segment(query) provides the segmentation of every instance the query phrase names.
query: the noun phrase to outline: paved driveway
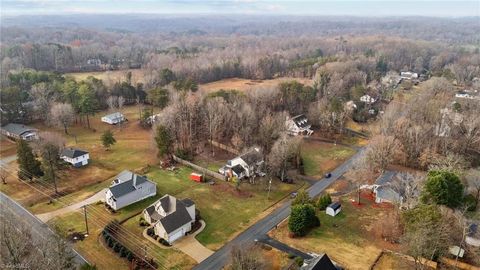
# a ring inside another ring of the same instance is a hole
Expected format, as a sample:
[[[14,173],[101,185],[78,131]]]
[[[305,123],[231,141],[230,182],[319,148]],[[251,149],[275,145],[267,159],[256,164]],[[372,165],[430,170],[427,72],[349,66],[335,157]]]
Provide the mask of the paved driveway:
[[[173,247],[179,250],[193,258],[198,264],[204,260],[214,253],[213,251],[207,248],[200,243],[199,244],[198,240],[194,237],[204,229],[205,225],[204,221],[202,219],[202,226],[194,234],[188,235],[178,240],[173,243]]]
[[[75,211],[75,210],[79,209],[85,205],[88,205],[105,199],[105,194],[107,189],[102,189],[101,191],[90,197],[82,201],[65,207],[54,211],[42,214],[37,215],[38,218],[44,222],[46,222],[51,219],[57,216],[58,216]]]

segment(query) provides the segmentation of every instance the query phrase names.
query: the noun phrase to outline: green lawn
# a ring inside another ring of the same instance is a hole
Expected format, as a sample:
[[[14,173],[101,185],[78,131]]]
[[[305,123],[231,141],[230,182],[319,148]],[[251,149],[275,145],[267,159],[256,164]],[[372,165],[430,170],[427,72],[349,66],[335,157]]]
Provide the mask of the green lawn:
[[[309,176],[319,177],[332,170],[335,168],[355,153],[355,150],[349,147],[340,145],[336,145],[328,143],[312,141],[306,141],[302,144],[301,151],[301,155],[303,160],[304,166],[305,174]]]

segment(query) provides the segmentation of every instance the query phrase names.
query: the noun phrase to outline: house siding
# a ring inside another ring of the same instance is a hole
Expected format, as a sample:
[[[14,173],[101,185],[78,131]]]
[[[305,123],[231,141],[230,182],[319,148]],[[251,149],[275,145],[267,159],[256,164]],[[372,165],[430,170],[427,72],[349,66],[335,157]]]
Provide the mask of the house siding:
[[[106,200],[107,204],[108,204],[115,210],[117,210],[134,203],[142,200],[156,195],[156,185],[150,182],[146,182],[140,185],[139,185],[137,190],[129,193],[116,199],[116,202],[109,199],[112,195],[110,191],[111,190],[107,191]]]

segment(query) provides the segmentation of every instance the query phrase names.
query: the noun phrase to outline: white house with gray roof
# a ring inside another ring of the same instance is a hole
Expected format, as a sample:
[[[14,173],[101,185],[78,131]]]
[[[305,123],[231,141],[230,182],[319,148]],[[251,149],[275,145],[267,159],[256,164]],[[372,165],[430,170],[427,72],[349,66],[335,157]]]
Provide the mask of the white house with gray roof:
[[[219,169],[219,173],[230,177],[233,176],[237,177],[239,179],[246,177],[252,177],[257,174],[261,174],[261,170],[264,163],[263,155],[260,149],[255,147],[249,151],[231,160],[228,160],[226,165]]]
[[[112,184],[108,189],[106,193],[106,199],[105,201],[112,209],[117,210],[129,205],[145,199],[156,195],[156,184],[148,179],[144,176],[138,175],[130,171],[124,171],[117,175]]]
[[[20,139],[28,141],[32,141],[33,140],[38,139],[37,129],[21,124],[14,123],[10,123],[6,125],[1,127],[0,130],[1,134],[14,139]]]
[[[89,160],[89,153],[86,151],[81,150],[72,148],[67,148],[63,149],[61,154],[60,157],[64,161],[69,163],[76,167],[79,167],[87,165]]]
[[[113,125],[118,124],[126,120],[123,114],[119,112],[115,112],[115,113],[110,114],[102,117],[101,120],[103,122]]]
[[[285,124],[287,130],[290,135],[298,136],[296,135],[305,135],[310,136],[313,132],[313,130],[311,130],[311,125],[308,120],[306,116],[303,114],[301,114],[291,118],[287,118]]]
[[[143,212],[145,220],[153,226],[155,234],[169,242],[170,244],[184,236],[187,232],[191,231],[193,223],[195,222],[195,205],[193,201],[187,198],[180,200],[168,194],[165,195],[153,204],[146,208]]]

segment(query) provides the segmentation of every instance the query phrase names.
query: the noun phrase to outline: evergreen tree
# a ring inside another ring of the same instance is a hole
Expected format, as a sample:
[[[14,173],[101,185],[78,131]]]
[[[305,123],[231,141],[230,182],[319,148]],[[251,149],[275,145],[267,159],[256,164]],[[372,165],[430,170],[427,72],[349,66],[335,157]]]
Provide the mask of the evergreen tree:
[[[33,177],[38,177],[43,176],[43,172],[41,168],[41,164],[34,154],[32,149],[25,140],[18,140],[17,145],[17,160],[19,165],[18,176],[19,178],[24,180],[28,179],[32,180]]]
[[[90,128],[89,117],[89,115],[93,115],[97,107],[97,102],[95,97],[95,93],[93,89],[89,84],[85,83],[84,83],[80,85],[79,90],[79,94],[80,98],[79,105],[80,113],[86,116],[87,120],[87,124],[88,128]]]
[[[41,154],[43,166],[45,174],[44,178],[47,180],[52,181],[54,185],[55,193],[58,193],[57,186],[56,172],[60,166],[60,161],[59,157],[60,155],[60,151],[59,146],[55,144],[50,142],[45,142],[41,147]]]
[[[331,204],[332,202],[332,200],[329,194],[327,194],[320,197],[317,203],[317,206],[319,210],[325,210],[327,206]]]
[[[425,203],[433,203],[438,204],[445,205],[452,208],[457,207],[461,205],[463,201],[463,197],[464,187],[459,177],[455,174],[449,171],[439,170],[441,171],[433,170],[427,174],[427,180],[422,193],[422,201]]]
[[[114,138],[113,134],[109,129],[102,134],[101,138],[103,146],[108,150],[110,149],[110,147],[116,143],[116,139]]]
[[[301,204],[292,206],[291,214],[288,221],[288,227],[290,231],[296,236],[305,236],[309,228],[315,227],[320,225],[320,222],[318,218],[315,214],[315,210],[313,206],[309,204]]]
[[[158,157],[162,157],[166,155],[170,155],[172,150],[173,142],[173,141],[169,132],[166,127],[162,126],[163,125],[158,125],[156,129],[155,140],[157,145],[158,151]]]

